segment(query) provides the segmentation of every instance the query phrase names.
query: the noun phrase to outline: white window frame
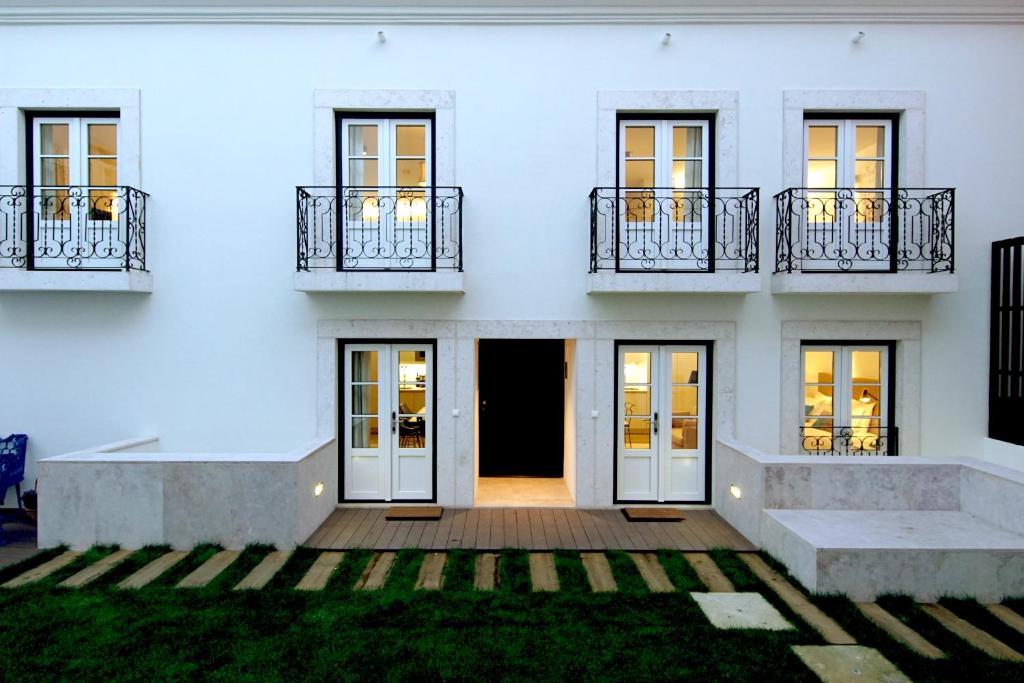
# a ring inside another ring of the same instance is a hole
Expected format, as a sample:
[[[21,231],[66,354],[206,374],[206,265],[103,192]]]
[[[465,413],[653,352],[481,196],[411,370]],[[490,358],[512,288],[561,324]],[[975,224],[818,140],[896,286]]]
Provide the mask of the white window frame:
[[[856,128],[860,126],[874,126],[883,127],[885,131],[884,179],[881,188],[892,188],[892,165],[893,153],[896,148],[896,142],[893,138],[891,119],[862,119],[841,118],[831,119],[805,118],[804,127],[804,166],[803,187],[815,187],[809,181],[809,161],[814,160],[832,160],[832,157],[811,157],[809,140],[810,128],[835,126],[837,130],[836,160],[836,188],[855,188],[856,162],[860,160],[878,160],[878,158],[858,157],[856,151]],[[867,190],[876,188],[857,188]]]
[[[350,137],[349,131],[352,126],[369,125],[377,125],[378,137],[377,164],[378,170],[377,187],[399,187],[413,189],[421,187],[427,192],[433,184],[433,165],[432,150],[433,128],[431,118],[379,118],[347,117],[343,115],[341,120],[342,140],[341,178],[343,186],[352,186],[350,181],[346,180],[350,168],[349,159],[363,158],[353,154],[349,146]],[[399,186],[396,181],[397,161],[404,159],[417,159],[421,157],[401,157],[397,155],[397,128],[404,125],[422,125],[425,129],[425,182],[424,186]]]
[[[684,119],[636,119],[622,118],[619,122],[618,134],[619,144],[619,186],[626,189],[626,162],[633,159],[626,156],[625,142],[626,138],[626,129],[630,127],[653,127],[655,131],[655,182],[652,188],[663,188],[684,189],[688,188],[676,188],[673,176],[674,161],[700,160],[702,164],[702,173],[701,182],[693,188],[708,188],[711,184],[709,179],[710,165],[710,121],[706,118]],[[674,157],[672,131],[676,127],[700,128],[702,132],[702,157]]]

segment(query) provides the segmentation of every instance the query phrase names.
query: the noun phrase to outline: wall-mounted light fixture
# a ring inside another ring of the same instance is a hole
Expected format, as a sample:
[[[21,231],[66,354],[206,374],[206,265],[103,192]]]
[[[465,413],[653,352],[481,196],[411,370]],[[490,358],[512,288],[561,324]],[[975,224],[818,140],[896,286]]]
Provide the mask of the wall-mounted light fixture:
[[[671,33],[666,32],[663,37],[661,41],[661,46],[667,46],[670,44],[672,37]]]
[[[864,31],[855,31],[851,37],[851,42],[854,44],[859,44],[866,35]]]
[[[315,484],[313,491],[315,497],[319,497],[323,494],[325,487],[324,481],[320,481]]]
[[[382,44],[386,42],[386,38],[385,33],[381,30],[377,31],[377,36],[378,42]]]
[[[737,499],[740,499],[742,496],[742,492],[739,486],[735,484],[730,484],[729,489],[731,495]]]

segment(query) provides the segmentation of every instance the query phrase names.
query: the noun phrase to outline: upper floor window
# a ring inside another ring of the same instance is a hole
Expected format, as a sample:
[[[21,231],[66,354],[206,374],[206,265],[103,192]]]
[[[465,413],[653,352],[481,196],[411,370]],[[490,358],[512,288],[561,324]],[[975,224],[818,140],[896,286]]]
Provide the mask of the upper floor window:
[[[707,188],[710,184],[711,119],[683,120],[674,119],[656,120],[620,119],[619,129],[620,167],[620,183],[624,188],[669,189],[681,191]],[[686,192],[677,192],[680,196]]]
[[[108,221],[117,213],[118,177],[118,119],[110,117],[61,117],[40,116],[32,118],[32,183],[38,194],[41,220],[70,220],[76,212],[83,214],[82,218],[92,221]]]
[[[893,186],[893,165],[894,149],[893,134],[894,122],[893,118],[865,119],[830,119],[808,118],[805,122],[805,183],[808,188],[851,188],[862,190],[888,188]]]
[[[351,187],[392,187],[406,189],[423,188],[432,185],[432,119],[416,114],[417,118],[387,118],[346,116],[340,119],[339,131],[342,142],[342,158],[339,165],[341,185]]]

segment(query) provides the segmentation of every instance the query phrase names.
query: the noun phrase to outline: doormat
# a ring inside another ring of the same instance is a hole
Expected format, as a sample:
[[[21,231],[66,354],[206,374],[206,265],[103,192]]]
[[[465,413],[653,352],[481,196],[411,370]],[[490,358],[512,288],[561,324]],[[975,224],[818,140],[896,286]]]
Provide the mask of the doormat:
[[[443,512],[443,508],[439,506],[392,506],[387,511],[385,515],[385,520],[398,521],[435,521],[440,519]]]
[[[668,522],[683,521],[685,518],[680,510],[669,508],[641,508],[637,507],[631,508],[622,508],[622,512],[628,521],[635,522]]]

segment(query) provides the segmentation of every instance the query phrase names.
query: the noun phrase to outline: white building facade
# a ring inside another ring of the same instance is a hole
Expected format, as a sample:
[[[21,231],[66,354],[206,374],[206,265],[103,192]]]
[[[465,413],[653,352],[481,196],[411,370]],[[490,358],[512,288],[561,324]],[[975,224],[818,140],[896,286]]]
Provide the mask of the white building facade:
[[[0,341],[7,361],[0,389],[0,432],[29,434],[29,479],[42,472],[42,497],[41,540],[66,541],[76,513],[59,501],[105,495],[119,529],[97,539],[129,543],[190,539],[186,510],[224,496],[245,504],[207,504],[224,517],[291,509],[288,525],[269,541],[300,543],[337,503],[432,502],[453,507],[487,504],[480,482],[492,476],[561,479],[569,505],[722,504],[716,466],[722,438],[775,454],[972,458],[1024,470],[1024,448],[988,439],[990,244],[1023,232],[1013,202],[1023,182],[1024,143],[1013,114],[1024,105],[1024,4],[1008,0],[968,10],[944,2],[857,5],[827,2],[680,3],[664,0],[638,9],[622,3],[290,3],[223,2],[196,8],[160,3],[0,4]],[[76,467],[48,470],[37,461],[127,439],[127,455],[65,455]]]

